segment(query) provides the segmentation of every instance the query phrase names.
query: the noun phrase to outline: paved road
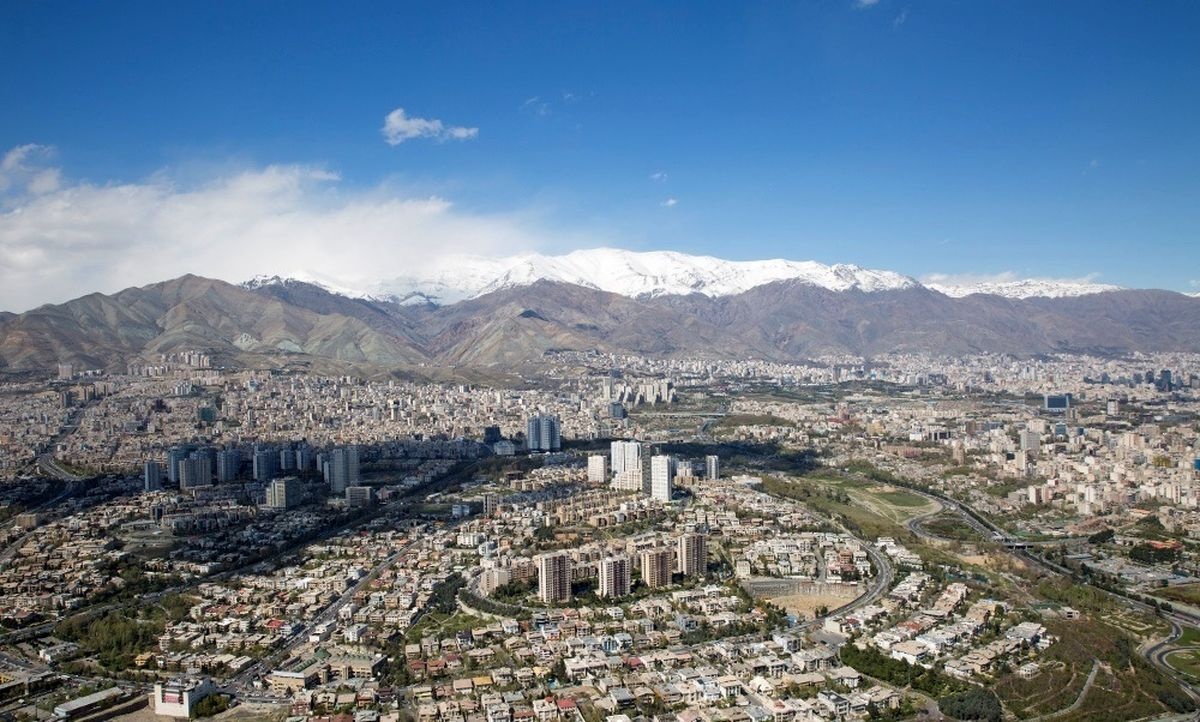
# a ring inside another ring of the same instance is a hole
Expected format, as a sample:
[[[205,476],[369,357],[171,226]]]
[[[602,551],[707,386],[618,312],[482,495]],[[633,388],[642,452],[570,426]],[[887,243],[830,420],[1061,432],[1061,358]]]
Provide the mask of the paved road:
[[[835,519],[829,518],[830,522],[838,527],[840,531],[861,544],[871,559],[876,571],[875,575],[869,583],[867,592],[848,603],[830,611],[826,614],[803,623],[802,627],[809,628],[822,625],[825,618],[851,612],[876,601],[889,591],[894,577],[894,568],[889,558],[870,542],[859,538],[853,534],[843,525]],[[777,497],[789,502],[802,505],[798,500],[782,497]]]
[[[1141,653],[1153,664],[1161,668],[1167,666],[1166,658],[1172,650],[1173,645],[1179,640],[1183,633],[1183,626],[1173,619],[1169,617],[1165,617],[1166,621],[1171,625],[1171,633],[1163,640],[1150,646]]]
[[[425,539],[417,539],[391,555],[374,567],[372,571],[346,590],[335,602],[328,606],[308,626],[303,626],[286,640],[280,650],[250,666],[234,677],[227,686],[230,691],[239,691],[247,687],[257,675],[267,673],[274,669],[277,664],[288,658],[293,651],[304,643],[310,630],[335,618],[340,610],[352,601],[354,596],[395,563],[407,553],[421,544]]]
[[[823,622],[825,618],[836,615],[846,614],[864,606],[874,603],[890,590],[894,576],[894,568],[889,558],[869,542],[859,539],[861,543],[871,558],[877,572],[870,584],[868,592],[845,605],[831,611],[822,617],[815,618],[805,625],[814,626]]]
[[[1170,644],[1180,637],[1183,626],[1200,627],[1200,618],[1177,610],[1164,614],[1157,608],[1123,594],[1099,587],[1095,587],[1126,606],[1160,616],[1172,626],[1171,635],[1164,641],[1142,650],[1143,657],[1167,676],[1174,680],[1194,700],[1200,703],[1200,693],[1193,686],[1191,682],[1167,664],[1165,660],[1170,651]],[[1032,564],[1054,573],[1074,578],[1073,571],[1030,552],[1029,546],[1044,546],[1066,542],[1066,539],[1043,542],[1021,542],[1001,528],[989,522],[981,521],[982,517],[968,505],[946,497],[910,487],[905,487],[915,493],[941,502],[961,515],[967,523],[982,533],[990,533],[992,539],[1002,542],[1010,553]],[[931,535],[913,530],[919,534]]]
[[[63,467],[59,461],[50,454],[43,454],[37,457],[37,466],[46,475],[63,481],[72,482],[83,481],[86,477],[72,473]]]
[[[60,494],[49,500],[27,510],[29,512],[38,512],[56,505],[60,502],[74,494],[78,490],[76,484],[72,482],[68,482],[67,488]],[[14,556],[17,551],[23,546],[32,532],[32,530],[17,538],[2,551],[0,551],[0,568]],[[13,520],[8,526],[15,524]]]

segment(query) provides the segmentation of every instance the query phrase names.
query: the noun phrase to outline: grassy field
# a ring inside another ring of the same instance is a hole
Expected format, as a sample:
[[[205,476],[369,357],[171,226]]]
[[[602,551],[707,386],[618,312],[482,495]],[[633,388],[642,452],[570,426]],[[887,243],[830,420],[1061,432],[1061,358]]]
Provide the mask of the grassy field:
[[[1188,584],[1158,589],[1151,593],[1155,596],[1170,601],[1180,602],[1186,604],[1200,606],[1200,584]]]
[[[478,617],[460,611],[450,615],[434,612],[424,615],[417,624],[408,630],[405,636],[410,640],[418,640],[423,636],[429,634],[435,634],[440,637],[450,636],[460,631],[470,630],[477,627],[486,625],[485,621]]]
[[[941,508],[938,502],[928,500],[914,493],[887,486],[873,484],[862,487],[845,489],[847,494],[853,502],[901,525],[914,517],[931,513]]]
[[[940,506],[937,502],[929,500],[916,493],[880,482],[855,476],[836,474],[807,474],[800,483],[808,484],[818,491],[832,494],[842,502],[861,506],[879,516],[901,525],[912,517],[927,514],[937,510]]]
[[[1182,646],[1200,646],[1200,630],[1193,627],[1184,627],[1180,638],[1177,643]]]
[[[1192,682],[1200,684],[1200,630],[1190,627],[1185,627],[1182,634],[1175,644],[1179,649],[1167,656],[1165,660],[1168,665],[1187,676]]]
[[[895,506],[875,496],[876,491],[886,491],[892,487],[880,487],[877,483],[840,477],[810,476],[799,478],[764,477],[764,491],[780,496],[797,500],[818,514],[837,520],[858,536],[870,540],[883,536],[897,538],[928,563],[960,565],[960,559],[921,541],[909,532],[904,523],[907,519],[939,508],[935,503],[920,507]]]
[[[764,490],[775,495],[796,499],[818,513],[838,519],[853,531],[866,538],[873,539],[879,536],[893,536],[905,532],[904,527],[895,520],[877,513],[852,499],[848,492],[842,492],[821,481],[807,479],[800,481],[771,478],[764,479]]]
[[[1194,648],[1188,648],[1173,652],[1168,655],[1165,660],[1170,667],[1186,675],[1193,681],[1200,681],[1200,649]]]
[[[916,494],[906,491],[896,490],[894,491],[870,491],[871,494],[882,501],[896,507],[906,508],[923,507],[928,504],[926,499]]]
[[[947,539],[962,541],[980,541],[980,535],[957,514],[951,513],[940,515],[926,521],[921,521],[921,527],[930,534]]]

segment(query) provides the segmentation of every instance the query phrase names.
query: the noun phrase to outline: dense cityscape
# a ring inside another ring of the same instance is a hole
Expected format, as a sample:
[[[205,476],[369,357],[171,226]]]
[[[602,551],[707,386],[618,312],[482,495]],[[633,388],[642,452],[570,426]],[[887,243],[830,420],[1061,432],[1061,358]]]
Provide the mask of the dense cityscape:
[[[434,3],[308,0],[8,0],[0,15],[0,722],[1200,722],[1200,1],[939,2],[901,0]]]
[[[541,376],[506,388],[220,368],[204,352],[190,350],[128,364],[123,374],[72,367],[0,385],[4,514],[0,654],[4,712],[17,718],[212,714],[225,708],[302,720],[349,714],[356,720],[627,720],[668,715],[681,720],[903,719],[926,714],[1092,719],[1104,709],[1132,718],[1188,713],[1200,678],[1200,580],[1193,540],[1200,536],[1200,355],[1150,354],[1128,356],[820,358],[807,364],[666,360],[571,352],[548,356]]]

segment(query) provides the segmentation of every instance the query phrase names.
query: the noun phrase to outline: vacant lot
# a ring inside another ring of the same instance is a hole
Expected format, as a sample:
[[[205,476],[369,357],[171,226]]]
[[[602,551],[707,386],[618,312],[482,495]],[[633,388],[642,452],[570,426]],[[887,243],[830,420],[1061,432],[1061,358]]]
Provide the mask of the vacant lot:
[[[816,610],[823,607],[827,610],[833,610],[853,600],[856,596],[856,592],[848,589],[847,594],[841,595],[826,594],[800,595],[789,595],[772,598],[773,603],[784,608],[788,612],[803,620],[814,618]]]

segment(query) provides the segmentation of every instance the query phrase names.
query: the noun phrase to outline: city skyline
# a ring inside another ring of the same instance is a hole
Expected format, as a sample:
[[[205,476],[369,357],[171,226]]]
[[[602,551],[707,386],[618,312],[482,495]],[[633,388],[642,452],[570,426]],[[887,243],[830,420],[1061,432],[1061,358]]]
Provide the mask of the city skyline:
[[[977,3],[899,0],[604,3],[174,2],[41,0],[0,6],[0,241],[0,715],[18,721],[285,720],[296,722],[859,722],[863,720],[1200,720],[1200,135],[1200,6],[1180,0]]]
[[[1108,284],[1196,292],[1197,161],[1200,139],[1188,120],[1197,108],[1192,75],[1200,57],[1190,38],[1200,16],[1188,5],[923,6],[882,0],[801,7],[692,5],[618,9],[534,7],[512,19],[472,6],[334,16],[311,4],[298,9],[120,5],[63,12],[53,3],[2,10],[0,56],[14,72],[1,81],[0,264],[7,281],[0,308],[13,311],[193,273],[239,282],[257,274],[382,267],[397,274],[430,258],[427,248],[494,256],[607,247],[681,252],[740,260],[787,258],[892,270],[917,278],[1085,278]]]

